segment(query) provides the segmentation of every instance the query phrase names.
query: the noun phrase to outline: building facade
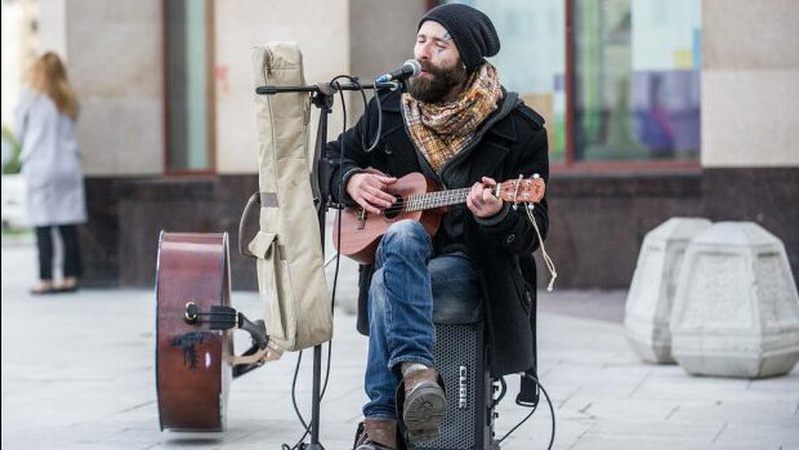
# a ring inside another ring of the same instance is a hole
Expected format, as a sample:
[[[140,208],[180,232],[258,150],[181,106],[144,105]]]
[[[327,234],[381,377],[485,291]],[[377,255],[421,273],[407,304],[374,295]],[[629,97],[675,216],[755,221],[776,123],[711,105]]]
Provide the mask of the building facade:
[[[547,247],[558,268],[558,288],[621,288],[629,285],[644,234],[672,216],[699,216],[711,219],[755,221],[784,241],[794,274],[799,273],[799,143],[799,109],[793,93],[799,89],[799,3],[791,1],[685,0],[666,2],[651,0],[478,0],[468,2],[487,12],[497,25],[504,49],[493,60],[505,83],[547,118],[553,168],[549,186],[551,229]],[[146,0],[120,5],[102,0],[39,0],[40,46],[64,54],[81,101],[80,138],[86,172],[90,222],[81,230],[87,285],[147,286],[153,284],[159,231],[230,232],[232,243],[237,243],[239,220],[247,198],[258,189],[256,132],[251,79],[251,47],[272,41],[297,41],[303,51],[306,81],[314,85],[345,73],[367,80],[411,58],[417,19],[437,2],[417,0],[309,0],[294,3],[274,0]],[[256,289],[254,263],[233,251],[233,286],[237,289]],[[344,125],[338,100],[327,131],[334,137]],[[350,95],[347,104],[350,125],[361,109],[359,96]]]

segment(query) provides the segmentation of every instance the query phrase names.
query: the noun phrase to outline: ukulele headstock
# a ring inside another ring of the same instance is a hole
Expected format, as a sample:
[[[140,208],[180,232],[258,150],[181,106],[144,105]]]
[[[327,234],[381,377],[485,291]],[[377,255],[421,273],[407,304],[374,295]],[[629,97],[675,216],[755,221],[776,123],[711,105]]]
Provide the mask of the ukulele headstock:
[[[504,201],[514,203],[539,203],[544,196],[546,187],[543,178],[536,175],[528,179],[521,178],[506,181],[496,186],[496,196]]]

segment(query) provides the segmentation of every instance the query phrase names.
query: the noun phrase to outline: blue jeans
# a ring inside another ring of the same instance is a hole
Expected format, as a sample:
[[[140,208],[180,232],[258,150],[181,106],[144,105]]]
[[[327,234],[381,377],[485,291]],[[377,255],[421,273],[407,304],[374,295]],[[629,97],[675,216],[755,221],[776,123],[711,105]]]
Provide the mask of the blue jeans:
[[[363,415],[368,418],[396,419],[395,392],[401,380],[400,368],[402,362],[418,362],[430,367],[434,366],[432,350],[435,343],[435,328],[433,322],[433,298],[439,306],[462,301],[466,298],[477,298],[479,290],[476,275],[466,255],[462,252],[432,257],[432,240],[418,221],[404,220],[391,224],[377,249],[375,268],[370,287],[368,304],[370,333],[365,381],[365,390],[370,400],[363,408]]]

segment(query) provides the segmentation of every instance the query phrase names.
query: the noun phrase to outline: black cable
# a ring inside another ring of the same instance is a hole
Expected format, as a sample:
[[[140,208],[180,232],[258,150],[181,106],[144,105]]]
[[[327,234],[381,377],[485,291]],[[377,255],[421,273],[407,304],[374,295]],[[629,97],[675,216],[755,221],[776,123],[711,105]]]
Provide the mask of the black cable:
[[[377,106],[378,116],[378,125],[373,142],[368,148],[364,148],[365,153],[369,153],[374,150],[377,146],[380,140],[382,132],[382,108],[379,93],[376,89],[374,97]],[[368,105],[365,108],[366,111],[368,109]],[[367,131],[368,129],[368,119],[367,121]]]
[[[295,413],[304,429],[304,433],[297,441],[294,445],[290,447],[286,444],[282,444],[281,450],[296,450],[308,435],[311,431],[310,424],[307,423],[299,410],[296,400],[296,384],[298,377],[299,369],[302,358],[303,351],[301,350],[298,355],[297,362],[293,376],[291,393],[292,403]],[[325,381],[321,392],[319,402],[323,399],[328,383],[329,379],[332,349],[332,342],[328,342],[328,351],[325,377]]]
[[[537,406],[534,406],[529,413],[500,439],[497,442],[497,444],[501,443],[520,427],[524,423],[530,418],[537,409]]]
[[[547,449],[551,450],[554,443],[556,428],[556,420],[553,406],[547,392],[536,377],[526,373],[522,373],[521,375],[532,380],[545,396],[550,412],[552,420],[551,431],[549,443]],[[497,445],[508,437],[530,418],[537,409],[537,403],[526,416],[505,434],[502,438],[497,441]]]
[[[296,450],[310,432],[310,426],[305,421],[298,407],[296,400],[296,384],[300,365],[302,358],[303,351],[301,350],[298,355],[292,382],[291,395],[292,403],[295,413],[295,414],[300,421],[304,429],[304,433],[294,445],[290,447],[285,443],[281,445],[281,450]]]
[[[497,406],[504,397],[506,395],[507,389],[507,384],[504,378],[499,378],[498,383],[499,381],[501,389],[499,394],[496,399],[493,400],[492,405],[491,404],[492,409]]]

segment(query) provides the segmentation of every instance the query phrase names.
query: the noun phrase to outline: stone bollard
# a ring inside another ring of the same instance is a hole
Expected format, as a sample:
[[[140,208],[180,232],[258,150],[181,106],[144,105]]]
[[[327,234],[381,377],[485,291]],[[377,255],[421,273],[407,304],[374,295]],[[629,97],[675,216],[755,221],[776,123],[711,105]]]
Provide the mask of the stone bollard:
[[[671,218],[647,233],[642,244],[632,282],[626,301],[624,323],[627,340],[634,351],[643,361],[654,363],[674,363],[671,353],[671,339],[669,324],[677,278],[686,247],[693,237],[711,226],[711,221],[703,218]]]
[[[678,280],[671,320],[672,352],[674,358],[688,374],[752,378],[782,375],[791,371],[799,358],[799,298],[784,246],[778,238],[753,222],[719,222],[695,237],[687,248]]]

